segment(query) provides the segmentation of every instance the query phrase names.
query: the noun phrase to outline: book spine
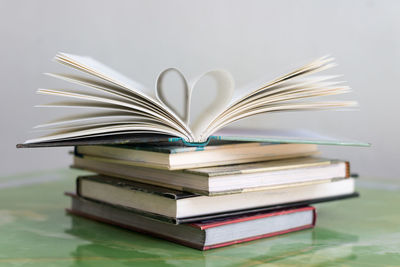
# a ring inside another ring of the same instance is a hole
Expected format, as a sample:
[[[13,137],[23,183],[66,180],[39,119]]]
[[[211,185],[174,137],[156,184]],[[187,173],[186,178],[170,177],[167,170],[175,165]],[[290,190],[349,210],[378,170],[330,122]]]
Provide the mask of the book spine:
[[[179,220],[178,219],[173,217],[169,217],[149,212],[143,211],[138,209],[125,207],[108,203],[107,203],[97,200],[89,198],[76,194],[69,192],[64,192],[64,195],[71,197],[73,199],[77,199],[88,200],[97,204],[110,207],[117,208],[132,212],[141,216],[153,219],[164,222],[166,222],[174,224],[181,224]]]
[[[76,187],[76,193],[79,197],[83,197],[81,195],[81,185],[80,187],[81,182],[81,178],[79,175],[76,179],[75,185]]]
[[[85,156],[83,154],[79,153],[78,148],[78,146],[74,146],[73,155],[77,157],[83,158]]]
[[[207,140],[204,142],[189,142],[184,139],[180,137],[172,137],[167,140],[170,142],[180,142],[186,146],[191,147],[203,147],[208,145],[211,140],[220,140],[222,139],[218,136],[209,136]]]
[[[259,212],[265,212],[269,211],[271,212],[280,210],[284,209],[299,208],[315,204],[333,201],[343,200],[353,198],[359,197],[360,194],[357,192],[348,194],[340,195],[329,197],[318,198],[309,200],[294,202],[287,203],[278,205],[273,205],[261,207],[242,210],[237,210],[228,212],[216,213],[212,214],[195,216],[191,217],[179,218],[177,224],[191,223],[195,223],[199,221],[209,220],[221,218],[229,216],[236,216],[249,214],[253,214]]]
[[[312,222],[313,228],[316,224],[317,216],[317,212],[315,208],[313,208],[313,220]]]
[[[350,162],[348,161],[345,162],[346,168],[346,178],[349,178],[351,175],[350,166]]]

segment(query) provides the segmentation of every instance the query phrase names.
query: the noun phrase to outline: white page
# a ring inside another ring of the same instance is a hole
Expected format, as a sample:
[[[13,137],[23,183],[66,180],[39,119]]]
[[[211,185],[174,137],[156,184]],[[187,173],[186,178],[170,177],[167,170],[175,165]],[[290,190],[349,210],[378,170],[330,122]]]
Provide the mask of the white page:
[[[298,77],[303,77],[307,75],[333,67],[336,64],[330,63],[333,59],[323,57],[301,67],[287,74],[280,77],[269,82],[259,82],[258,85],[245,86],[235,91],[234,95],[226,106],[224,110],[235,109],[237,105],[240,105],[241,101],[254,95],[261,91],[273,86],[278,85],[281,83],[284,83]],[[212,124],[225,112],[223,111],[219,114],[214,114],[210,115],[211,119],[208,120],[208,125],[203,124],[204,129],[200,129],[197,131],[202,131],[201,140],[204,141],[214,130],[210,131],[210,124]],[[221,124],[223,122],[217,122],[217,124]]]
[[[304,71],[308,70],[308,74],[314,73],[316,68],[320,71],[336,66],[333,64],[328,64],[326,68],[318,69],[318,67],[322,66],[327,63],[332,62],[333,58],[322,57],[302,66],[286,74],[279,76],[274,76],[278,78],[271,79],[263,78],[256,82],[251,83],[235,90],[235,94],[232,99],[231,104],[232,105],[238,102],[242,99],[256,93],[260,90],[271,86],[284,81],[288,79],[289,76],[293,78],[297,75],[304,72]]]
[[[306,88],[294,90],[290,92],[286,93],[282,93],[252,101],[235,109],[231,110],[233,111],[229,113],[224,117],[232,117],[236,114],[240,114],[244,113],[248,110],[250,110],[271,104],[282,103],[289,101],[305,98],[318,97],[332,95],[341,94],[345,93],[350,92],[349,88],[345,86],[343,87],[322,87],[314,88]]]
[[[95,90],[118,97],[120,101],[126,102],[143,107],[144,109],[148,109],[153,112],[160,114],[161,117],[168,117],[169,114],[166,114],[165,111],[158,106],[153,104],[146,101],[134,94],[131,94],[125,90],[121,89],[122,88],[116,86],[112,86],[108,84],[92,80],[87,78],[81,77],[75,75],[59,74],[47,73],[49,76],[60,79],[88,87]],[[170,117],[169,117],[169,119],[175,119]]]
[[[324,58],[313,61],[309,64],[299,68],[291,73],[274,80],[263,87],[258,89],[254,89],[251,91],[250,87],[245,87],[245,89],[239,90],[236,93],[234,98],[228,108],[213,120],[208,127],[204,131],[204,135],[207,136],[211,135],[215,131],[216,127],[220,130],[220,125],[227,125],[224,121],[224,117],[226,114],[234,112],[235,109],[241,105],[242,101],[246,102],[245,101],[258,93],[269,89],[273,87],[278,87],[297,79],[301,80],[297,82],[301,82],[305,79],[318,80],[322,79],[319,77],[304,78],[304,75],[309,75],[313,73],[325,70],[334,66],[336,64],[330,63],[333,59],[329,58]],[[241,118],[247,117],[249,116],[241,116]],[[238,119],[230,120],[229,121],[235,121]],[[240,94],[244,94],[241,97]],[[317,108],[318,105],[314,106]],[[310,105],[310,110],[312,107]],[[251,103],[251,100],[248,101]]]
[[[200,136],[204,129],[208,126],[212,119],[223,111],[229,103],[234,90],[234,82],[232,76],[227,72],[223,70],[213,70],[203,74],[189,82],[186,79],[180,71],[174,68],[169,68],[160,73],[157,79],[156,85],[157,91],[156,91],[158,99],[166,105],[172,110],[174,109],[165,97],[163,85],[163,79],[166,74],[170,72],[176,72],[182,80],[184,85],[184,115],[180,118],[189,125],[194,137],[193,141],[200,142],[204,141]],[[191,116],[190,109],[192,100],[197,101],[203,101],[199,99],[192,99],[192,93],[196,88],[197,83],[206,76],[208,76],[214,79],[217,85],[217,95],[215,98],[213,103],[207,108],[207,112],[203,112],[195,121],[191,121]]]
[[[160,124],[164,124],[161,121],[154,119],[141,116],[135,116],[132,114],[126,113],[124,114],[107,112],[109,113],[95,113],[80,115],[69,116],[43,124],[35,126],[34,129],[54,129],[64,127],[72,127],[84,125],[91,125],[95,123],[114,122],[120,122],[127,121],[133,123],[137,121],[139,122],[146,121],[156,122]]]
[[[114,118],[111,122],[110,120],[96,121],[91,121],[83,123],[68,124],[60,125],[56,125],[51,127],[45,128],[40,128],[32,130],[32,132],[38,132],[61,131],[67,131],[72,132],[77,131],[88,128],[100,128],[106,126],[131,126],[133,127],[138,126],[143,127],[147,126],[156,127],[159,125],[169,128],[168,126],[159,123],[152,120],[148,120],[138,119],[134,120],[121,118]],[[53,133],[49,132],[50,136]]]
[[[256,114],[288,110],[321,109],[331,107],[343,107],[353,105],[355,102],[314,103],[293,101],[314,97],[324,96],[348,92],[350,88],[343,86],[333,86],[339,83],[335,81],[323,82],[334,77],[329,76],[321,77],[304,77],[329,68],[335,65],[332,58],[325,57],[317,59],[273,80],[260,82],[234,90],[234,82],[232,76],[224,70],[214,70],[204,73],[189,83],[181,72],[174,68],[167,69],[160,74],[156,82],[156,91],[150,90],[99,62],[91,58],[63,53],[59,53],[55,59],[59,62],[97,77],[104,81],[99,81],[75,75],[61,74],[48,74],[51,76],[96,90],[107,96],[78,91],[46,89],[39,89],[38,93],[66,97],[78,100],[60,102],[40,106],[50,107],[92,108],[98,110],[108,110],[107,112],[123,112],[132,118],[123,121],[115,114],[102,115],[97,119],[95,114],[73,118],[66,118],[39,126],[37,128],[64,128],[67,132],[46,136],[55,140],[70,138],[78,138],[80,134],[92,136],[98,134],[109,134],[113,131],[137,132],[144,131],[165,133],[163,134],[179,133],[175,136],[183,136],[187,142],[203,142],[215,131],[233,122]],[[207,76],[212,77],[216,83],[217,96],[212,104],[193,122],[190,113],[191,101],[204,101],[200,99],[192,99],[193,90],[198,90],[196,86],[200,80]],[[174,108],[166,99],[162,82],[164,74],[172,71],[177,72],[184,83],[184,114],[180,117]],[[83,130],[85,123],[92,128]],[[101,132],[96,134],[96,128]],[[157,126],[161,127],[156,131]]]
[[[185,140],[189,140],[189,137],[184,129],[178,127],[174,122],[167,118],[162,117],[158,114],[132,104],[121,101],[114,99],[80,93],[76,93],[72,92],[62,91],[47,89],[39,89],[38,92],[45,94],[51,94],[80,99],[85,100],[90,100],[96,102],[101,102],[106,104],[110,104],[120,106],[134,110],[137,110],[142,112],[147,113],[150,118],[156,118],[159,120],[161,120],[171,128],[171,131],[178,131],[180,136],[183,135],[185,136]],[[161,123],[159,128],[163,127]],[[135,114],[138,115],[138,113]]]
[[[57,61],[78,69],[100,78],[107,81],[115,84],[129,90],[133,93],[138,95],[142,97],[148,101],[158,106],[162,109],[182,128],[189,134],[191,140],[191,130],[187,126],[169,107],[162,103],[156,100],[156,97],[154,91],[148,89],[139,83],[128,78],[114,70],[103,64],[89,57],[85,57],[81,56],[63,53],[59,53],[55,59]]]
[[[77,67],[82,70],[106,80],[129,90],[144,97],[150,101],[154,101],[155,97],[154,91],[147,88],[143,85],[137,82],[130,79],[109,67],[105,65],[100,62],[88,57],[63,53],[58,53],[60,54],[55,58],[63,63],[67,63]]]
[[[149,116],[153,116],[163,120],[172,126],[176,126],[176,124],[166,118],[161,117],[160,114],[156,113],[152,111],[137,105],[132,104],[134,103],[129,103],[119,100],[111,98],[106,98],[101,96],[97,96],[93,94],[91,95],[80,93],[50,89],[39,89],[37,92],[40,94],[55,95],[73,98],[84,100],[88,100],[96,102],[101,102],[103,103],[116,105],[120,106],[134,110],[136,110],[149,114]]]
[[[96,110],[102,112],[105,110],[112,112],[124,112],[132,114],[132,116],[143,116],[141,117],[156,119],[156,117],[152,116],[147,113],[141,112],[140,111],[131,109],[127,107],[108,103],[99,102],[95,102],[76,100],[78,101],[61,101],[49,103],[45,104],[35,105],[35,107],[44,108],[58,108],[81,109],[85,109]],[[64,120],[64,118],[61,118],[55,121],[60,121]],[[82,114],[79,115],[85,117],[86,113]],[[68,116],[66,119],[69,120]]]
[[[120,88],[122,87],[115,86],[90,79],[74,75],[64,74],[48,73],[44,73],[46,75],[63,80],[80,85],[81,85],[97,90],[109,93],[123,97],[130,100],[137,104],[148,107],[148,108],[155,107],[159,107],[145,100],[136,94],[134,94],[131,92]]]
[[[305,81],[299,82],[287,81],[287,82],[267,88],[252,96],[240,102],[231,108],[227,109],[218,116],[213,122],[208,125],[207,131],[213,127],[214,125],[219,123],[226,117],[232,114],[237,113],[244,109],[248,107],[257,106],[257,103],[265,102],[276,98],[276,94],[281,93],[279,94],[284,95],[285,91],[290,91],[290,93],[297,92],[302,90],[317,89],[322,91],[322,89],[329,87],[333,85],[341,84],[343,82],[339,81],[321,82],[328,79],[334,78],[338,76],[325,76],[323,77],[315,77],[315,79],[301,79]],[[349,87],[343,85],[343,88],[347,88],[342,90],[338,88],[338,93],[344,93],[350,91]]]
[[[357,105],[357,102],[353,101],[345,101],[335,102],[322,102],[302,103],[298,103],[282,104],[272,105],[265,107],[257,108],[251,111],[234,117],[227,120],[215,127],[212,131],[215,132],[233,122],[247,117],[252,116],[263,113],[282,111],[308,110],[323,109],[334,108],[353,107]]]
[[[334,75],[336,76],[330,75],[332,76],[316,76],[312,77],[300,78],[295,79],[295,81],[291,80],[286,81],[273,86],[267,87],[261,90],[257,93],[251,96],[246,98],[238,103],[233,107],[230,108],[232,109],[239,106],[244,105],[244,104],[269,95],[274,94],[281,91],[293,89],[297,88],[316,87],[324,87],[341,84],[345,81],[326,81],[339,77],[339,75]],[[225,110],[229,111],[230,109]]]
[[[44,142],[64,140],[76,137],[77,138],[88,136],[102,136],[102,134],[113,133],[117,132],[122,133],[122,132],[136,134],[134,133],[139,133],[146,132],[155,134],[157,133],[169,135],[176,136],[183,138],[187,138],[183,134],[166,127],[159,127],[159,125],[156,127],[137,125],[139,126],[124,126],[118,125],[115,126],[96,127],[92,129],[87,129],[76,131],[66,131],[58,132],[42,137],[28,140],[23,143],[27,144],[40,142]]]

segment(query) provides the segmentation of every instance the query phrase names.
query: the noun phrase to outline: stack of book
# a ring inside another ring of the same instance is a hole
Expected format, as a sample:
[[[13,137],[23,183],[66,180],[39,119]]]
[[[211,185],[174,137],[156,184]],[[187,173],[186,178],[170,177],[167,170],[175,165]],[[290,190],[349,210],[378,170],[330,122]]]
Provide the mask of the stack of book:
[[[93,171],[97,175],[81,176],[76,179],[76,193],[66,193],[72,200],[72,205],[68,212],[81,216],[156,236],[202,250],[214,248],[314,227],[316,220],[316,211],[312,204],[357,196],[354,186],[354,180],[350,176],[349,163],[345,161],[326,159],[314,156],[318,153],[316,144],[278,144],[215,141],[204,147],[191,147],[167,144],[88,146],[75,146],[73,167]]]
[[[81,75],[53,73],[48,75],[74,84],[80,89],[38,89],[39,94],[63,97],[63,101],[39,105],[48,108],[67,108],[87,111],[70,115],[35,127],[38,131],[51,131],[43,136],[28,140],[16,147],[75,146],[73,167],[94,171],[97,175],[77,177],[77,192],[68,194],[72,199],[71,213],[147,233],[203,250],[314,227],[316,219],[315,209],[310,204],[356,196],[348,162],[315,157],[318,151],[316,144],[368,146],[364,143],[331,139],[315,135],[305,135],[298,131],[288,135],[274,129],[250,131],[246,129],[227,130],[226,126],[236,121],[259,114],[283,111],[315,110],[355,106],[355,101],[320,101],[315,99],[349,92],[350,88],[331,75],[313,76],[336,65],[331,57],[321,57],[275,79],[263,79],[258,82],[234,90],[233,76],[225,70],[210,70],[191,82],[176,68],[168,68],[160,73],[155,83],[156,91],[148,88],[89,57],[60,53],[55,56],[55,61],[79,71]],[[179,86],[183,93],[182,112],[167,99],[180,98],[173,94],[167,98],[166,76],[168,81],[175,76],[175,86]],[[210,81],[215,95],[198,98],[192,93],[202,79]],[[196,117],[191,111],[192,101],[202,104],[203,109]]]

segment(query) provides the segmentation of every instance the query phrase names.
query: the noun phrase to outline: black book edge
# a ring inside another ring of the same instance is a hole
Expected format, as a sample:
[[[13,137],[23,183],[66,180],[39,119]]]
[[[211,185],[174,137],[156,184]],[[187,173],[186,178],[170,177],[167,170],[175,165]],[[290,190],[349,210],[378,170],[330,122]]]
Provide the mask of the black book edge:
[[[285,209],[299,208],[315,204],[352,198],[358,197],[361,195],[357,192],[355,192],[350,194],[340,195],[332,197],[319,198],[315,199],[302,201],[286,203],[285,204],[273,205],[256,208],[219,213],[182,218],[176,218],[177,224],[190,223],[212,219],[223,218],[228,218],[232,216],[236,216],[248,214],[252,213],[267,212],[265,211],[272,212]]]
[[[72,198],[78,198],[83,199],[83,200],[92,202],[106,206],[110,206],[116,208],[125,210],[136,214],[145,217],[154,219],[159,221],[166,222],[174,224],[178,224],[176,218],[166,216],[153,213],[136,209],[119,205],[117,205],[100,201],[94,199],[88,198],[81,196],[78,192],[77,194],[70,192],[64,192],[64,196],[65,195]]]
[[[148,234],[152,236],[160,238],[188,246],[196,249],[205,250],[216,247],[211,246],[207,248],[203,243],[201,244],[189,241],[184,240],[159,233],[152,231],[147,230],[123,223],[116,220],[108,219],[104,217],[98,216],[94,214],[90,214],[79,210],[75,210],[73,207],[65,209],[66,213],[70,215],[77,216],[104,223],[114,226],[116,226],[142,233]],[[121,210],[121,212],[130,212],[129,209],[120,208],[115,206],[97,202],[85,199],[73,193],[65,192],[64,195],[71,197],[72,201],[87,202],[103,206]],[[312,224],[305,228],[300,228],[305,229],[313,227],[315,224],[316,217],[315,208],[311,207],[313,210],[313,220]],[[178,227],[192,227],[192,224],[182,224]],[[257,213],[255,214],[246,214],[243,216],[251,216],[261,214]],[[234,216],[233,219],[240,219],[243,215],[241,216]],[[294,230],[297,228],[292,228],[290,232],[300,230],[300,229]],[[137,216],[147,217],[140,214],[134,214]],[[196,226],[198,230],[205,231],[197,226]],[[203,221],[200,223],[209,223],[209,221]],[[229,219],[229,217],[220,219],[221,220]],[[215,220],[209,220],[213,223],[215,223]],[[309,206],[299,207],[304,208]],[[159,222],[162,223],[169,223],[167,222]],[[296,210],[299,208],[293,208]],[[293,210],[291,209],[285,209],[288,210]],[[245,239],[241,241],[246,241]]]
[[[97,175],[100,176],[111,177],[115,179],[120,179],[134,183],[141,184],[150,185],[159,188],[163,188],[163,189],[167,188],[172,191],[174,190],[180,192],[176,199],[184,198],[189,197],[201,195],[206,196],[214,196],[227,194],[238,193],[242,193],[242,189],[236,190],[222,191],[217,193],[186,187],[180,187],[166,184],[162,184],[152,181],[147,181],[139,178],[133,177],[125,177],[121,175],[117,175],[110,173],[102,172],[100,173],[90,168],[79,166],[73,164],[68,167],[74,169],[83,170],[91,172],[98,173]],[[74,155],[77,157],[83,157],[85,156]]]
[[[155,233],[151,231],[146,231],[140,228],[135,227],[130,225],[127,225],[122,223],[118,223],[114,221],[106,219],[102,217],[95,216],[82,212],[77,211],[72,209],[66,209],[66,213],[70,215],[77,216],[94,221],[107,224],[113,226],[126,229],[128,230],[132,230],[136,232],[152,236],[158,238],[162,239],[179,244],[192,248],[204,251],[204,246],[191,242],[187,242],[180,239],[173,238],[169,236],[158,233]]]
[[[112,220],[107,219],[102,217],[75,210],[71,207],[65,209],[66,213],[70,215],[77,216],[114,226],[121,227],[129,230],[133,230],[137,232],[146,234],[166,240],[180,244],[200,250],[204,250],[204,245],[199,244],[192,242],[185,241],[180,239],[174,238],[170,236],[159,233],[156,233],[152,231],[148,231],[141,228],[136,227],[122,223]],[[88,200],[77,195],[73,193],[65,192],[64,194],[76,200],[81,201],[87,201],[92,202],[106,206],[112,206],[110,207],[121,209],[130,212],[130,209],[126,209],[116,206],[94,201],[92,200]],[[157,219],[146,216],[143,216],[143,214],[137,214],[137,215],[153,219]],[[170,221],[166,221],[162,220],[162,222],[171,223]]]
[[[111,206],[130,211],[140,215],[149,217],[155,219],[176,224],[194,223],[197,222],[214,219],[235,217],[242,215],[248,215],[263,212],[273,212],[279,210],[286,209],[299,208],[310,205],[320,203],[321,203],[358,197],[361,195],[357,192],[354,193],[335,196],[302,201],[286,203],[285,204],[273,205],[255,208],[225,212],[204,215],[182,218],[177,218],[165,216],[123,206],[106,203],[100,201],[87,198],[83,197],[78,194],[78,196],[84,199],[95,202],[100,203],[104,205]],[[72,197],[77,196],[73,193],[66,192],[65,195]]]
[[[118,134],[114,135],[94,137],[79,138],[67,140],[53,141],[34,143],[29,144],[20,143],[15,146],[18,148],[28,148],[51,147],[76,146],[95,145],[114,145],[135,144],[156,143],[167,142],[171,142],[172,136],[163,135],[135,134]]]
[[[147,193],[164,197],[175,200],[193,197],[199,196],[198,194],[194,194],[189,192],[181,191],[150,184],[138,182],[121,178],[102,175],[87,175],[83,176],[79,176],[76,181],[77,185],[77,191],[80,196],[80,180],[86,180],[93,181],[118,187],[127,188],[131,190]]]
[[[121,187],[128,187],[133,190],[146,192],[149,193],[170,198],[177,200],[187,198],[199,196],[218,196],[230,194],[245,193],[247,189],[233,189],[225,191],[212,192],[186,187],[177,188],[170,185],[157,184],[153,181],[146,181],[142,179],[138,178],[129,178],[121,176],[114,176],[113,174],[103,173],[98,173],[98,174],[82,176],[86,178],[84,179],[94,180],[100,183],[103,183]],[[334,182],[350,178],[358,178],[358,174],[352,174],[348,173],[348,178],[343,177],[330,179],[330,182]],[[96,172],[90,168],[86,168],[74,165],[70,165],[70,168],[78,169],[92,172]]]

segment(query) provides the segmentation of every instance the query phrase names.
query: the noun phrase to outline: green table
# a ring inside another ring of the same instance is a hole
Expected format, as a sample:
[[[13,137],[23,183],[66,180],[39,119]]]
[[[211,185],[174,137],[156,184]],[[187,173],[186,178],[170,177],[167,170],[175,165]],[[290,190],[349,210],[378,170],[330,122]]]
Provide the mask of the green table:
[[[328,265],[353,266],[400,266],[400,182],[378,181],[360,179],[357,186],[361,194],[361,198],[317,205],[318,216],[317,225],[315,229],[285,235],[203,252],[166,241],[65,214],[64,209],[69,206],[69,199],[63,195],[63,191],[72,191],[74,187],[74,178],[83,172],[64,169],[16,176],[0,178],[0,266],[61,266],[128,266],[233,266],[286,265],[308,265],[323,266]]]

